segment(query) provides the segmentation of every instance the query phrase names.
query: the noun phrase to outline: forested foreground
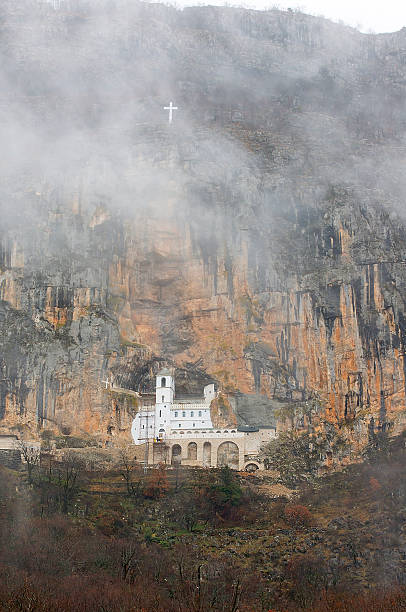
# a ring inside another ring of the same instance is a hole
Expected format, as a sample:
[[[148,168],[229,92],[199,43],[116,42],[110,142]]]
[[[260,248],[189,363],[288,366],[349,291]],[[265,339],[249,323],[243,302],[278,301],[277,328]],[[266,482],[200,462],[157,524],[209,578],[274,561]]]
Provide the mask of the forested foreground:
[[[318,612],[379,612],[406,610],[406,477],[404,439],[398,439],[366,461],[343,472],[309,480],[294,490],[284,489],[269,472],[261,475],[236,474],[225,468],[221,470],[186,470],[160,467],[145,474],[124,449],[113,463],[95,449],[80,453],[66,451],[58,457],[32,457],[22,471],[13,471],[3,467],[0,472],[1,551],[0,568],[0,611],[61,612],[150,612],[201,612],[210,611],[235,612],[304,610]]]

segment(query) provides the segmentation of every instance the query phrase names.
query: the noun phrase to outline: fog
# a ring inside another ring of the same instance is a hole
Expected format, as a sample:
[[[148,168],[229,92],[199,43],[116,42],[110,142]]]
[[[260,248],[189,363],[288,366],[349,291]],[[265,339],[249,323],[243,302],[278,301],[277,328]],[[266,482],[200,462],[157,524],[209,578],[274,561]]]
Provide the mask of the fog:
[[[223,193],[232,183],[239,214],[248,212],[241,202],[249,202],[259,183],[277,180],[282,175],[290,181],[310,172],[315,187],[339,181],[345,183],[374,182],[377,189],[399,191],[399,178],[388,180],[388,163],[396,174],[390,147],[396,138],[396,165],[403,154],[404,102],[393,84],[386,85],[392,68],[378,59],[385,46],[393,49],[392,62],[396,65],[400,38],[384,39],[362,35],[324,20],[276,11],[261,13],[236,9],[195,8],[178,11],[171,7],[119,0],[94,2],[75,0],[48,3],[26,0],[17,4],[6,2],[2,5],[0,112],[2,183],[6,201],[8,188],[42,193],[45,188],[62,187],[68,193],[87,188],[89,201],[102,197],[111,204],[130,213],[147,203],[164,205],[166,191],[175,188],[179,200],[188,199],[187,188],[218,185]],[[255,139],[260,131],[267,135],[268,145],[247,146],[247,139]],[[172,100],[179,107],[170,126],[164,107]],[[274,158],[263,161],[270,146]],[[376,165],[376,155],[382,156],[382,164]],[[15,204],[10,204],[10,215],[16,212]],[[210,204],[219,211],[218,201]],[[372,147],[362,145],[370,139]]]

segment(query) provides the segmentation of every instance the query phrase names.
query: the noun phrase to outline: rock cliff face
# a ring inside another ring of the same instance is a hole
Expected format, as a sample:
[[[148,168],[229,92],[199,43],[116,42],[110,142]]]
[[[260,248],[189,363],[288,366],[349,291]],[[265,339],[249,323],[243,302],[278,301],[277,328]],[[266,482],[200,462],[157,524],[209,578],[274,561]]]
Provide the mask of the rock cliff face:
[[[406,33],[372,36],[298,13],[258,12],[239,9],[194,8],[179,12],[165,6],[121,3],[62,2],[60,10],[29,0],[18,5],[3,3],[0,40],[4,102],[1,108],[1,131],[9,143],[1,186],[0,271],[0,430],[37,435],[43,428],[68,433],[96,435],[103,443],[115,435],[126,437],[138,403],[137,395],[104,388],[106,377],[121,388],[152,391],[154,374],[164,364],[175,365],[178,390],[199,393],[206,382],[216,380],[224,393],[212,412],[219,425],[227,422],[272,423],[276,411],[318,395],[322,407],[319,418],[349,432],[355,443],[366,439],[368,428],[402,429],[405,418],[406,269],[404,204]],[[171,99],[180,107],[171,126],[162,107]]]

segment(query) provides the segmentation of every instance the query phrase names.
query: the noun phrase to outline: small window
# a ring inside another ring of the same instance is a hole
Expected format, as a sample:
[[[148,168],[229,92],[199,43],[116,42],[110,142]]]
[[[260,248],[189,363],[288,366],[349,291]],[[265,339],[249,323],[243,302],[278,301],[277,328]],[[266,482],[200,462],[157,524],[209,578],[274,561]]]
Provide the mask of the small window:
[[[159,416],[162,417],[162,410],[159,411]]]
[[[193,417],[194,415],[194,411],[191,411],[190,416]]]
[[[178,411],[175,411],[175,418],[179,417],[178,416]]]
[[[202,411],[200,410],[198,414],[200,418],[202,415]]]
[[[145,427],[145,425],[142,425],[143,430]]]
[[[161,387],[166,387],[166,378],[164,377],[162,378],[161,379]]]
[[[186,416],[186,412],[184,410],[182,413],[182,417],[185,417]]]
[[[180,428],[181,427],[181,423],[179,423],[178,427]]]
[[[195,423],[193,423],[193,427],[195,427]]]
[[[165,400],[164,399],[164,396],[162,396],[162,404]]]

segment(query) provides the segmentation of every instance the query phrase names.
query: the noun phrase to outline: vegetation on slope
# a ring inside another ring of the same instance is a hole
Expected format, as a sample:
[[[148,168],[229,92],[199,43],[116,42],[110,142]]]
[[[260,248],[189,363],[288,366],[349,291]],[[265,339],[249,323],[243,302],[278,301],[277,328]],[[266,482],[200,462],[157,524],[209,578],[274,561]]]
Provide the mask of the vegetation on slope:
[[[405,610],[406,501],[404,437],[400,437],[365,463],[351,466],[342,472],[313,478],[284,497],[276,496],[277,487],[269,474],[251,476],[224,470],[196,470],[168,469],[163,466],[145,473],[125,450],[118,464],[102,467],[101,461],[83,463],[83,453],[94,454],[94,449],[67,451],[58,462],[46,456],[32,471],[30,485],[25,474],[1,468],[0,507],[0,610],[76,611],[153,611],[178,612],[211,610],[227,612],[311,610],[315,612]]]

